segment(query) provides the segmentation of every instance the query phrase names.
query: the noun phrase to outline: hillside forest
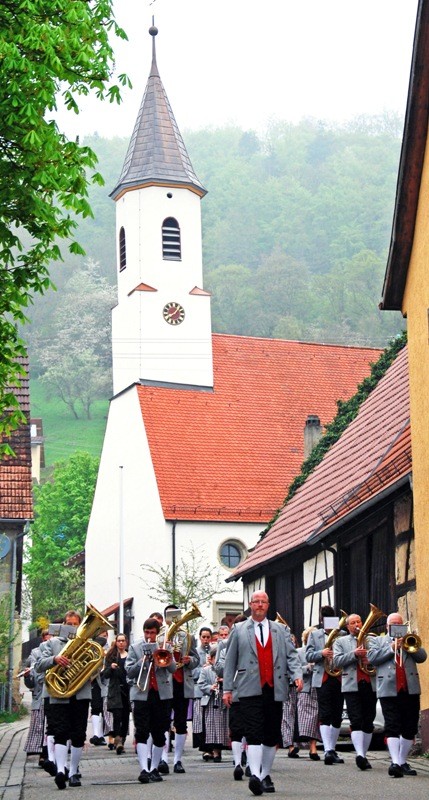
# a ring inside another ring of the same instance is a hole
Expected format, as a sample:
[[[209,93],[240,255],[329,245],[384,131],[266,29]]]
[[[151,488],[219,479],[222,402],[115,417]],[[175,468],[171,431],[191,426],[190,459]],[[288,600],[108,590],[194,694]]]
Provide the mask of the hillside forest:
[[[379,117],[360,117],[342,127],[309,119],[296,124],[278,121],[270,123],[263,134],[233,126],[182,132],[194,169],[209,193],[202,201],[204,287],[212,292],[212,323],[214,332],[358,345],[383,346],[405,326],[400,314],[380,312],[378,308],[389,245],[403,121],[387,112]],[[105,186],[91,186],[89,200],[95,216],[79,222],[78,239],[87,256],[70,256],[64,247],[64,263],[52,267],[51,276],[57,290],[36,298],[28,313],[31,322],[21,331],[29,346],[31,374],[49,395],[61,399],[73,417],[90,417],[92,403],[110,395],[110,311],[115,302],[115,205],[108,195],[119,177],[128,142],[125,138],[103,139],[95,134],[84,141],[96,151]]]

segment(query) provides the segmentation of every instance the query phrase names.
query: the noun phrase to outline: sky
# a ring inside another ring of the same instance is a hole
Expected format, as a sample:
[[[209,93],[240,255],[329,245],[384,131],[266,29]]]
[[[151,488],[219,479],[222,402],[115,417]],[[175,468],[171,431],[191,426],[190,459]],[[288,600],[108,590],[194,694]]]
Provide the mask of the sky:
[[[113,0],[117,22],[127,31],[129,42],[123,43],[115,37],[116,71],[129,74],[134,89],[125,91],[122,106],[85,98],[79,116],[61,111],[57,122],[68,136],[97,133],[106,137],[131,135],[150,69],[152,38],[148,33],[154,15],[159,32],[156,38],[157,63],[162,81],[181,131],[236,124],[242,128],[263,132],[271,121],[287,120],[295,123],[306,117],[341,122],[362,114],[378,115],[386,111],[397,111],[404,117],[418,0]]]

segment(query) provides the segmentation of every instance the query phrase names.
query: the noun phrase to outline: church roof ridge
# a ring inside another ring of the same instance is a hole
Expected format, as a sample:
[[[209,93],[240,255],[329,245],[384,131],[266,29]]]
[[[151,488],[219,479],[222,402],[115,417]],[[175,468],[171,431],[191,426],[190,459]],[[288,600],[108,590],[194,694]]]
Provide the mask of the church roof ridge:
[[[159,74],[156,58],[155,40],[158,30],[153,23],[149,31],[152,38],[152,59],[150,72],[119,180],[110,195],[113,199],[117,199],[124,191],[148,184],[188,187],[203,197],[207,192],[197,177],[192,165]]]

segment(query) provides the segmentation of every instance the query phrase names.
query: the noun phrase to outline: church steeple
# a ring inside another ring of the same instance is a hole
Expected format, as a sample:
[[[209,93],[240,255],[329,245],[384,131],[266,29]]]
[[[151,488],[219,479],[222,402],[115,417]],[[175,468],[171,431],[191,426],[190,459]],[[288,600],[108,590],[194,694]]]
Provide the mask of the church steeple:
[[[207,193],[195,173],[178,127],[159,74],[156,60],[155,37],[159,30],[152,24],[149,32],[152,37],[152,61],[150,73],[122,170],[118,183],[110,196],[115,199],[126,189],[147,184],[156,184],[176,186],[185,186],[192,189],[202,197]]]
[[[152,23],[152,63],[146,87],[119,181],[111,195],[116,203],[116,223],[118,302],[112,312],[112,342],[114,395],[139,381],[168,386],[195,387],[210,390],[213,386],[213,370],[210,301],[210,293],[203,289],[201,218],[201,198],[207,193],[194,171],[159,75],[156,58],[155,41],[157,30]]]

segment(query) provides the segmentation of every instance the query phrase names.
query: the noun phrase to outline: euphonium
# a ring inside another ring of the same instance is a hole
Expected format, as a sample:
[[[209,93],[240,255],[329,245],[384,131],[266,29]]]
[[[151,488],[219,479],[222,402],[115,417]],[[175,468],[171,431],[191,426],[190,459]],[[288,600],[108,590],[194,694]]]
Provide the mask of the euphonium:
[[[337,628],[333,629],[329,634],[325,644],[325,648],[331,648],[334,641],[341,633],[342,628],[345,626],[348,616],[347,612],[341,609],[340,608],[341,616]],[[330,676],[337,677],[341,674],[342,670],[334,667],[331,658],[326,657],[324,660],[324,669]]]
[[[67,667],[57,665],[47,670],[45,678],[47,689],[51,697],[66,699],[76,694],[81,688],[97,671],[101,667],[104,656],[104,648],[96,642],[92,641],[92,637],[96,637],[100,631],[113,628],[112,624],[100,613],[92,605],[88,604],[84,618],[76,630],[75,638],[69,640],[62,649],[59,655],[66,656],[71,662]]]
[[[385,613],[378,608],[374,604],[370,603],[370,611],[357,636],[357,643],[359,647],[366,647],[366,640],[368,635],[372,636],[376,635],[368,633],[378,619],[385,616]],[[360,657],[358,661],[361,670],[366,674],[370,676],[375,675],[376,671],[375,667],[363,661]]]
[[[186,611],[179,619],[173,621],[163,635],[162,647],[160,647],[153,653],[153,661],[156,667],[166,667],[171,663],[174,651],[181,653],[184,639],[186,637],[187,645],[186,655],[188,654],[192,643],[192,636],[186,631],[181,629],[182,625],[197,617],[201,617],[202,615],[196,603],[192,603],[191,608]],[[176,668],[183,667],[183,662],[177,661]]]
[[[274,621],[285,626],[289,628],[289,626],[285,619],[283,618],[279,612],[278,613],[277,611],[276,616]]]

